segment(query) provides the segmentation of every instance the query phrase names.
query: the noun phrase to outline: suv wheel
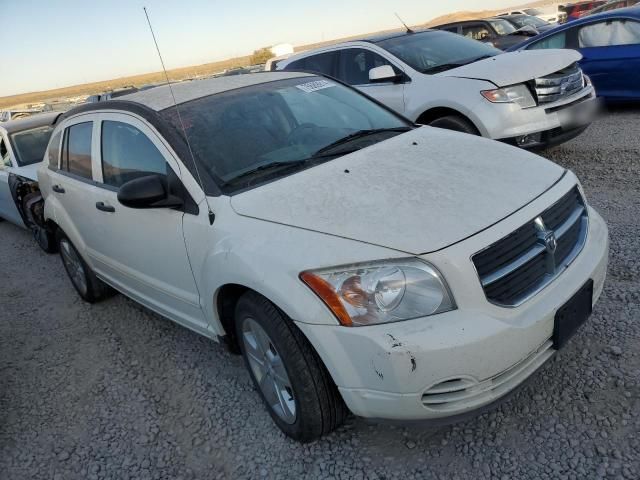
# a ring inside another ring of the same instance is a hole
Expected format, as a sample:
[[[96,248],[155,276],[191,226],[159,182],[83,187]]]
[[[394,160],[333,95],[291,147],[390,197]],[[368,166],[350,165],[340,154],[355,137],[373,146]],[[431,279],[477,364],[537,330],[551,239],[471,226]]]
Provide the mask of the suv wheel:
[[[473,124],[472,125],[469,121],[462,117],[457,115],[450,115],[443,117],[439,118],[429,123],[429,126],[451,130],[474,135],[479,135],[479,133]]]
[[[64,233],[59,230],[57,237],[57,245],[66,271],[74,287],[82,299],[90,303],[94,303],[106,297],[110,292],[110,288],[100,280],[96,276],[80,255],[75,247]]]
[[[253,292],[248,292],[241,297],[236,307],[236,332],[245,361],[251,376],[273,420],[284,433],[294,439],[303,442],[312,441],[340,426],[346,418],[348,411],[336,387],[318,355],[294,323],[265,298]]]

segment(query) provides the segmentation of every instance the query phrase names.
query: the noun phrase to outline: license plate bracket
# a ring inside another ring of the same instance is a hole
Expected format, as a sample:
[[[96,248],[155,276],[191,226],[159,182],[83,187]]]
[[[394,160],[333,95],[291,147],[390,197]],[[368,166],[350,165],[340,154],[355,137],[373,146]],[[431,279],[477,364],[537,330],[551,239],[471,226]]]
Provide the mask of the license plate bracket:
[[[566,343],[575,333],[582,324],[588,319],[592,312],[592,308],[593,288],[594,284],[593,280],[589,280],[556,312],[554,321],[553,342],[553,348],[557,350],[563,347]]]

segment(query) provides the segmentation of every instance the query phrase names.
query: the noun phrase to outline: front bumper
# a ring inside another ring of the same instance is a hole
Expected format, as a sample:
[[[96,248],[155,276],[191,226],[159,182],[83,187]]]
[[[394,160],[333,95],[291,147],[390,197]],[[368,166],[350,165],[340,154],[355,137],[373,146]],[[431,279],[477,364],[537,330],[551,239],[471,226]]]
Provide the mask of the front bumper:
[[[488,104],[493,107],[482,116],[485,131],[483,135],[490,138],[517,144],[517,139],[527,136],[540,136],[544,138],[537,144],[527,145],[528,148],[556,145],[570,139],[582,132],[591,122],[593,115],[572,115],[576,109],[581,114],[586,110],[593,112],[597,111],[598,103],[596,97],[595,90],[592,86],[588,86],[575,94],[561,100],[531,108],[523,109],[514,104]],[[488,110],[487,101],[479,110]],[[575,133],[565,135],[561,135],[568,132]],[[477,111],[478,116],[483,112]]]
[[[536,150],[550,148],[564,143],[578,136],[586,130],[589,125],[582,125],[582,126],[570,128],[564,128],[560,127],[550,130],[533,134],[529,134],[522,136],[505,139],[500,140],[504,142],[519,147],[530,150]]]
[[[481,409],[499,400],[520,385],[554,353],[551,342],[555,312],[590,278],[594,280],[593,304],[601,293],[606,274],[608,254],[608,234],[606,224],[594,210],[590,209],[589,234],[582,252],[562,274],[542,291],[517,308],[504,308],[489,304],[484,298],[477,277],[470,277],[468,272],[461,278],[444,273],[454,291],[458,291],[458,310],[430,317],[384,325],[355,328],[321,325],[299,324],[300,328],[318,351],[351,411],[358,416],[380,419],[403,420],[433,420],[459,417]],[[454,267],[436,263],[441,270]]]

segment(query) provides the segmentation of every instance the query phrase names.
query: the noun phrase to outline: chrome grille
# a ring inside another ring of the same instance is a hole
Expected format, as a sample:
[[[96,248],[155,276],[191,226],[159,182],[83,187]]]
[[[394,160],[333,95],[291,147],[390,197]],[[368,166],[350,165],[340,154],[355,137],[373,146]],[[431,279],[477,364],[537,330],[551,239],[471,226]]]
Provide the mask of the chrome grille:
[[[537,99],[539,104],[549,103],[557,101],[576,93],[584,87],[584,80],[582,71],[576,62],[570,66],[564,69],[544,77],[534,79],[534,87]]]
[[[580,252],[586,239],[588,218],[585,204],[577,188],[576,187],[536,218],[472,257],[487,299],[493,303],[504,306],[517,306],[533,295],[560,274],[563,270]]]

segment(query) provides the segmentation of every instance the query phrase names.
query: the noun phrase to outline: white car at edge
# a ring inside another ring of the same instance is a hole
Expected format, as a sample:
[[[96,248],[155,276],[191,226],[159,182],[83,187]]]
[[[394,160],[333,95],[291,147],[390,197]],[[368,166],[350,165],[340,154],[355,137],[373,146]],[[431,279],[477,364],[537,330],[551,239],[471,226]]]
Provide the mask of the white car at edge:
[[[595,90],[578,65],[581,55],[573,50],[545,50],[505,53],[489,45],[447,31],[426,30],[413,32],[395,32],[306,51],[278,63],[277,70],[318,72],[338,79],[355,87],[415,122],[475,134],[527,148],[540,148],[560,144],[582,133],[590,123],[596,103]]]
[[[602,290],[607,268],[608,234],[604,221],[587,203],[575,174],[533,154],[483,138],[415,125],[350,88],[328,78],[302,73],[273,72],[174,84],[177,107],[167,86],[129,95],[120,100],[86,105],[68,112],[57,124],[48,148],[48,163],[39,169],[40,186],[45,197],[45,221],[57,237],[63,263],[77,292],[90,303],[104,298],[110,286],[172,320],[214,340],[223,339],[243,353],[251,375],[273,420],[289,437],[309,442],[339,426],[349,410],[358,416],[405,421],[455,419],[487,407],[517,387],[561,347],[587,318]]]
[[[36,218],[41,216],[43,203],[37,182],[37,169],[44,158],[44,154],[48,144],[55,121],[61,112],[54,113],[40,113],[27,117],[8,121],[0,124],[0,221],[7,220],[18,226],[31,230],[36,240],[43,250],[51,252],[53,238],[36,222]]]

